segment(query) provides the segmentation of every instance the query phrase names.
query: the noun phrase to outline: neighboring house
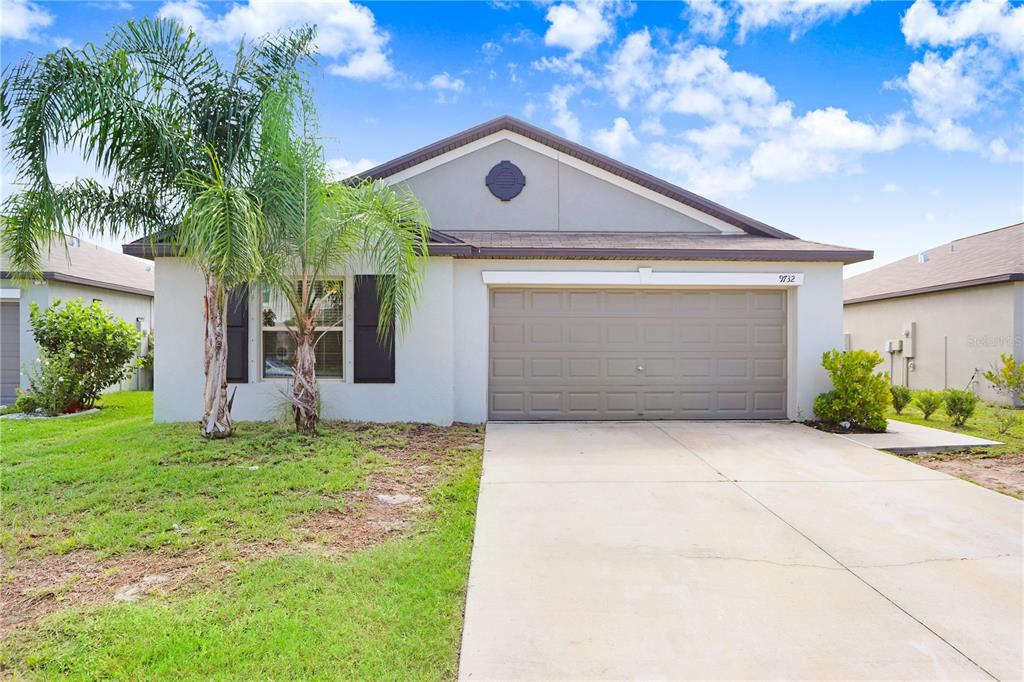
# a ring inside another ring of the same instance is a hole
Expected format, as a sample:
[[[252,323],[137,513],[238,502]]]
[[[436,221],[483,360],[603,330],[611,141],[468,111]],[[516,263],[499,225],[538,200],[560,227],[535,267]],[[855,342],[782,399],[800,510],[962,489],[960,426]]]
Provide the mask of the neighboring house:
[[[97,301],[114,314],[146,332],[152,329],[154,281],[153,264],[75,239],[69,240],[67,249],[56,243],[43,256],[43,280],[27,283],[11,280],[7,259],[0,254],[0,353],[2,386],[1,405],[14,402],[16,386],[27,387],[29,381],[22,369],[32,367],[39,355],[29,320],[30,304],[34,302],[41,308],[45,308],[57,300],[66,301],[80,297],[86,304]],[[147,372],[137,372],[119,386],[123,389],[148,388],[151,383]]]
[[[842,265],[871,258],[871,252],[804,241],[522,121],[503,116],[376,167],[363,175],[410,187],[429,212],[433,227],[424,289],[408,331],[393,348],[376,343],[377,311],[371,273],[361,269],[337,273],[345,292],[343,304],[331,311],[333,326],[319,346],[317,366],[325,418],[433,422],[540,419],[810,419],[814,397],[831,386],[820,364],[822,352],[842,345]],[[140,242],[126,245],[124,252],[156,258],[156,313],[163,327],[155,362],[155,420],[197,420],[202,413],[203,281],[199,273],[165,246]],[[281,321],[289,315],[273,298],[254,291],[231,305],[229,361],[236,419],[266,419],[280,413],[290,358],[290,344]]]
[[[976,391],[986,400],[1009,402],[1008,397],[997,394],[980,374],[998,362],[1000,354],[1012,354],[1019,360],[1024,358],[1024,222],[953,241],[851,278],[844,282],[844,325],[850,347],[876,350],[883,354],[894,383],[917,389],[965,388],[974,380]]]

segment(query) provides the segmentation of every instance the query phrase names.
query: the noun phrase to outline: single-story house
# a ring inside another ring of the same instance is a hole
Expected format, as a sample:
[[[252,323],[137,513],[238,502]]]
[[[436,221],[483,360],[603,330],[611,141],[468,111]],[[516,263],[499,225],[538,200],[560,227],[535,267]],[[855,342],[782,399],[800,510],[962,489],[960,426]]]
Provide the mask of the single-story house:
[[[978,395],[987,400],[1009,403],[1009,397],[997,393],[980,374],[997,363],[1001,354],[1011,354],[1018,360],[1024,357],[1024,222],[956,240],[844,280],[844,329],[851,347],[877,350],[883,356],[894,383],[920,389],[965,388],[972,383]]]
[[[429,213],[432,226],[429,261],[421,297],[408,332],[382,347],[376,342],[377,312],[371,272],[357,268],[335,274],[345,293],[318,352],[321,399],[325,418],[448,423],[492,420],[811,419],[814,397],[831,386],[820,362],[823,351],[842,346],[842,266],[871,258],[869,251],[805,241],[525,122],[504,115],[370,169],[363,176],[411,188]],[[155,420],[197,420],[202,412],[203,280],[198,272],[164,245],[139,242],[125,245],[125,252],[153,258],[156,264],[156,313],[163,327],[155,361]],[[280,322],[288,315],[269,294],[252,290],[231,305],[228,353],[236,419],[274,418],[285,404],[280,392],[288,376],[289,341]]]
[[[29,320],[30,304],[35,302],[42,310],[58,300],[63,301],[80,298],[86,303],[98,301],[109,311],[147,333],[152,329],[153,319],[154,276],[153,264],[73,238],[66,244],[53,244],[43,255],[42,280],[28,283],[12,279],[6,256],[0,254],[0,379],[0,404],[9,405],[16,399],[16,386],[27,387],[29,379],[23,370],[32,367],[39,354]],[[148,372],[137,372],[117,387],[125,390],[150,388],[151,380]]]

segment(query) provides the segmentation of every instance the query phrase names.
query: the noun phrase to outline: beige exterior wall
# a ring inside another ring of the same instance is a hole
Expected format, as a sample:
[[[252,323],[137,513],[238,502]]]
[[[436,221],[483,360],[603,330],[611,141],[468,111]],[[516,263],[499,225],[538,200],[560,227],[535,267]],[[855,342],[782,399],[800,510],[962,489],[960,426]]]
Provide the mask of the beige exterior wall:
[[[1018,317],[1024,290],[1020,283],[1006,283],[847,305],[844,309],[844,332],[850,335],[850,347],[878,351],[884,358],[886,372],[891,370],[894,383],[907,385],[913,389],[965,388],[978,370],[989,369],[1002,353],[1021,353],[1020,322]],[[904,353],[885,353],[886,340],[903,338],[903,332],[910,322],[916,323],[914,358],[909,360]],[[996,393],[988,382],[981,378],[979,371],[975,387],[981,397],[988,401],[1008,402],[1007,398]]]

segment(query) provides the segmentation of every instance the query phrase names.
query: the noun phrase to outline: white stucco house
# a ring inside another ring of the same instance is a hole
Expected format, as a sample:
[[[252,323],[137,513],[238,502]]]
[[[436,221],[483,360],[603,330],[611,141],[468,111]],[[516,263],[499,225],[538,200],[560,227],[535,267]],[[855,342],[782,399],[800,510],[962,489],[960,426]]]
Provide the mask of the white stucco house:
[[[426,207],[432,224],[429,264],[421,297],[409,331],[388,346],[377,345],[375,295],[368,272],[358,269],[336,273],[345,295],[330,315],[331,330],[318,347],[318,371],[325,418],[448,424],[454,421],[578,419],[811,419],[813,398],[831,386],[819,362],[824,351],[842,346],[842,266],[870,258],[872,252],[802,240],[520,120],[502,116],[371,169],[363,176],[408,186]],[[155,361],[155,420],[196,420],[202,411],[203,284],[199,273],[161,244],[132,243],[124,251],[156,261],[156,313],[162,325]],[[263,420],[280,414],[282,382],[287,381],[289,349],[277,302],[252,290],[232,303],[229,360],[236,419]]]
[[[29,316],[31,303],[36,303],[42,310],[58,300],[65,302],[79,297],[87,304],[97,300],[111,312],[147,334],[153,326],[154,264],[73,238],[66,245],[55,244],[42,254],[42,280],[30,282],[13,279],[5,256],[0,253],[0,380],[0,405],[12,404],[16,397],[16,387],[28,387],[28,377],[22,370],[32,366],[39,353],[32,331]],[[148,389],[151,383],[148,371],[136,371],[130,378],[109,390]]]
[[[1003,354],[1024,360],[1024,222],[951,241],[847,279],[844,284],[844,327],[852,347],[879,351],[894,382],[915,389],[973,388],[984,400],[1009,404],[1012,397],[996,392],[982,374],[996,365]]]

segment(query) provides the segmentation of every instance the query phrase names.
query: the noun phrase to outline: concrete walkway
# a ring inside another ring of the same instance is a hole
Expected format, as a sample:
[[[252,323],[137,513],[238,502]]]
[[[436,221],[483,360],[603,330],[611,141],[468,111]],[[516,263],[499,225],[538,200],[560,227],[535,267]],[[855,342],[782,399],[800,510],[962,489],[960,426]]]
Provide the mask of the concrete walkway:
[[[1022,596],[1024,506],[1018,501],[835,436],[790,423],[603,423],[491,424],[488,429],[459,675],[469,680],[550,679],[993,679],[1016,680],[1022,678]]]
[[[900,454],[926,454],[995,446],[1003,443],[939,429],[890,419],[885,433],[842,434],[844,438],[874,448]]]

